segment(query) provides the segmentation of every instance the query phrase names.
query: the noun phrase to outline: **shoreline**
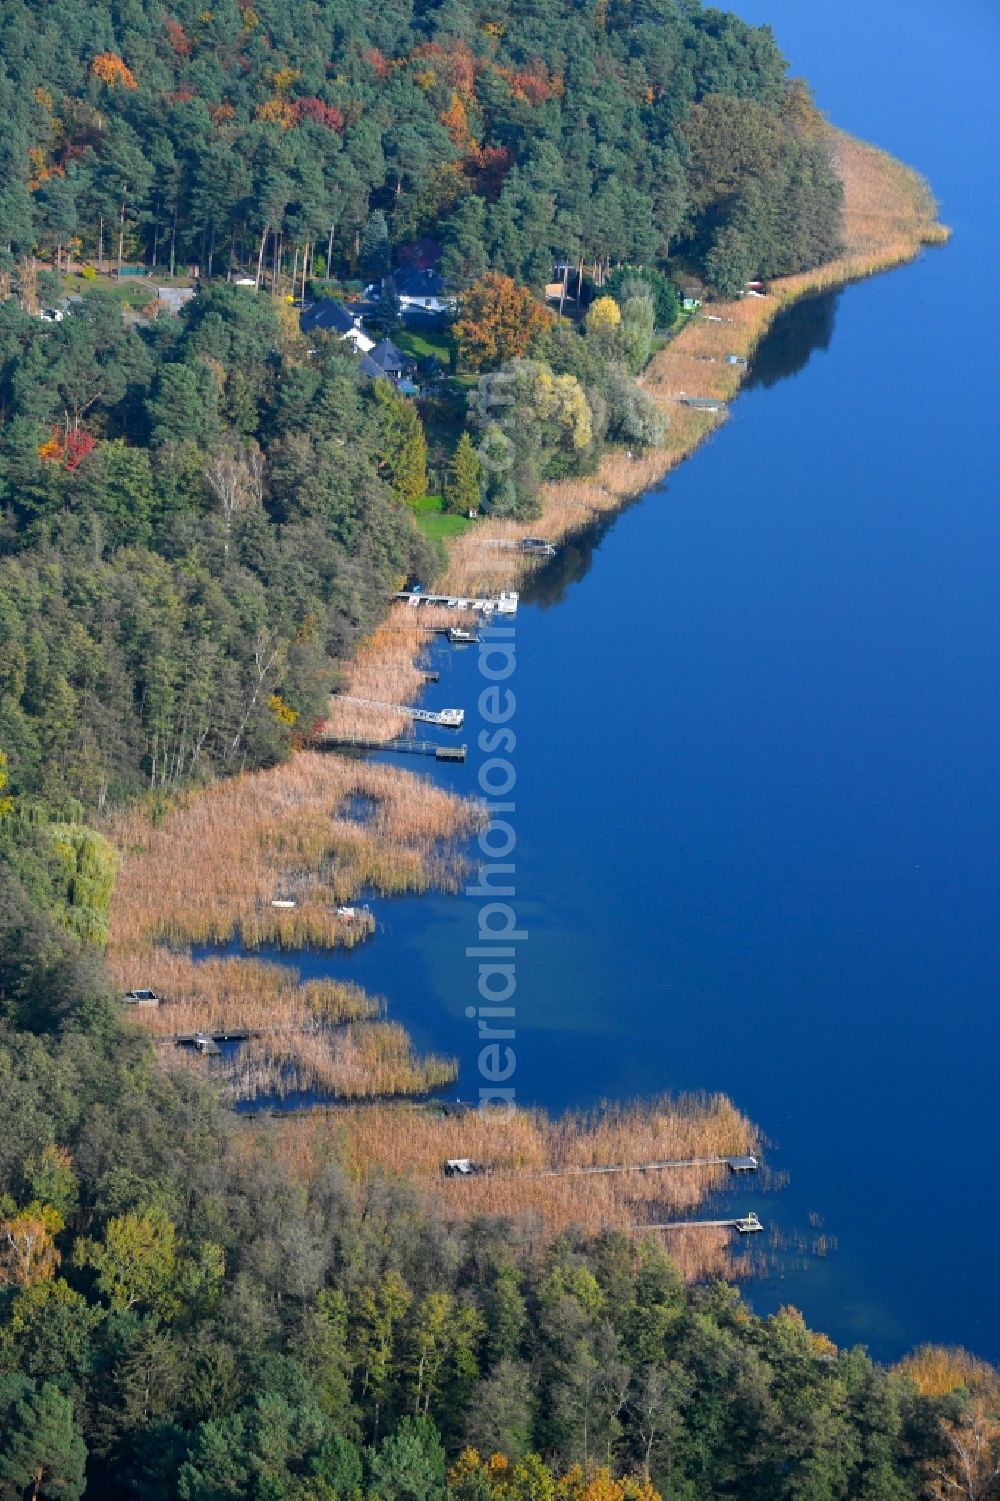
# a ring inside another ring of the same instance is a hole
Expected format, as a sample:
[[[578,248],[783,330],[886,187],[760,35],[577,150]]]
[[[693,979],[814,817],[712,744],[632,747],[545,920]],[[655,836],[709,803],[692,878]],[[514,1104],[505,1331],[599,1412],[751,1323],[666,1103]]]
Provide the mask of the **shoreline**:
[[[726,419],[725,404],[739,395],[747,368],[726,363],[727,354],[748,361],[780,312],[803,298],[893,269],[916,258],[924,247],[946,243],[950,233],[938,220],[936,202],[920,174],[880,149],[841,131],[830,130],[844,185],[844,252],[837,260],[772,283],[768,295],[707,304],[652,359],[638,382],[667,413],[668,427],[663,447],[633,455],[617,447],[605,453],[595,473],[544,485],[541,515],[531,521],[485,520],[445,544],[448,562],[436,585],[441,591],[462,596],[492,594],[517,586],[540,567],[537,559],[488,545],[533,535],[556,544],[636,500],[693,453]],[[415,630],[411,610],[397,604],[377,631],[360,643],[342,686],[346,694],[395,702],[412,702],[424,685],[418,662],[426,639]],[[400,733],[406,721],[381,711],[347,711],[334,701],[327,727],[336,735],[357,735],[388,741]],[[723,409],[712,413],[683,405],[681,395],[717,398]]]
[[[426,1083],[425,1067],[446,1067],[448,1060],[413,1056],[406,1034],[366,1015],[367,998],[328,987],[308,996],[253,958],[254,933],[293,948],[313,942],[332,948],[363,936],[330,912],[370,888],[385,896],[435,887],[456,890],[462,874],[460,849],[482,816],[479,803],[447,793],[426,776],[306,750],[270,771],[245,773],[180,799],[155,828],[136,808],[116,817],[113,831],[123,862],[112,906],[111,966],[124,988],[149,984],[183,1005],[192,1026],[218,1024],[223,996],[227,1021],[243,1011],[282,1017],[283,1045],[268,1045],[264,1066],[307,1068],[342,1100],[368,1098],[389,1078]],[[531,534],[557,542],[618,511],[657,484],[726,420],[725,403],[739,394],[747,369],[726,363],[727,354],[747,361],[779,312],[801,298],[907,263],[927,245],[947,240],[928,189],[916,173],[878,149],[834,132],[845,184],[845,252],[837,261],[775,283],[768,295],[710,304],[654,356],[640,382],[671,416],[664,447],[641,455],[608,451],[595,474],[544,487],[542,517],[530,522],[483,521],[449,544],[440,589],[465,596],[514,587],[538,567],[537,560],[482,544]],[[391,703],[413,703],[425,683],[420,662],[427,640],[405,605],[396,605],[359,647],[345,674],[344,693]],[[382,709],[360,727],[356,711],[343,703],[332,708],[327,731],[389,741],[404,722]],[[199,963],[175,947],[228,938],[248,943],[246,954]],[[292,1157],[325,1128],[309,1117],[282,1121],[281,1138]],[[408,1149],[382,1162],[382,1170],[408,1177],[421,1174]],[[683,405],[684,394],[717,399],[721,410],[708,412]],[[187,882],[199,865],[200,887],[212,894],[207,909]],[[163,1014],[135,1019],[154,1035],[165,1031]],[[540,1212],[514,1192],[504,1212]],[[696,1108],[684,1129],[715,1130]],[[306,1048],[296,1028],[321,1022]],[[338,1042],[326,1022],[350,1017]],[[752,1126],[744,1122],[742,1149],[755,1138]],[[688,1276],[705,1270],[692,1256]],[[351,1139],[368,1130],[359,1122]]]
[[[841,131],[831,131],[844,182],[845,251],[836,261],[773,282],[769,295],[708,304],[651,361],[638,382],[658,400],[670,419],[664,447],[630,458],[620,449],[607,452],[594,475],[547,484],[543,489],[543,514],[531,523],[485,522],[473,529],[476,538],[508,539],[533,533],[555,542],[642,495],[691,454],[725,421],[726,413],[700,412],[680,405],[679,394],[706,396],[728,402],[740,393],[747,371],[724,363],[726,354],[749,359],[779,313],[802,298],[861,280],[914,260],[926,246],[946,244],[951,232],[938,221],[935,200],[920,174],[887,153]],[[499,588],[502,581],[525,576],[538,565],[531,558],[507,557],[503,570],[482,566],[466,536],[448,543],[449,565],[443,576],[443,588],[468,594],[475,588]]]

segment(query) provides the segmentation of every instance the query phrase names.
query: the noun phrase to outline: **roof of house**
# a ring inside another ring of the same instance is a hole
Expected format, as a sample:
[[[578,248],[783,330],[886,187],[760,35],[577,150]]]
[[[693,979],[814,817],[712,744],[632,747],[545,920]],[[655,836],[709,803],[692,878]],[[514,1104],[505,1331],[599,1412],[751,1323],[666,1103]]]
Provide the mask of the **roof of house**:
[[[448,325],[448,316],[446,312],[426,309],[419,305],[409,304],[404,304],[400,311],[400,320],[407,329],[431,332],[440,330]]]
[[[332,298],[322,298],[303,311],[300,316],[300,328],[303,333],[318,331],[330,332],[344,335],[356,326],[356,316],[341,302]]]
[[[441,259],[443,253],[442,246],[432,239],[426,237],[417,239],[399,248],[398,257],[400,266],[415,267],[422,269],[432,269]]]
[[[408,369],[412,367],[413,362],[406,357],[388,337],[369,352],[370,359],[379,366],[381,374],[402,374]]]
[[[401,297],[443,297],[445,290],[443,278],[435,270],[415,268],[400,268],[395,278],[397,295]]]
[[[365,352],[360,359],[359,366],[361,373],[368,378],[375,379],[383,377],[385,373],[377,362],[373,359],[371,354]]]

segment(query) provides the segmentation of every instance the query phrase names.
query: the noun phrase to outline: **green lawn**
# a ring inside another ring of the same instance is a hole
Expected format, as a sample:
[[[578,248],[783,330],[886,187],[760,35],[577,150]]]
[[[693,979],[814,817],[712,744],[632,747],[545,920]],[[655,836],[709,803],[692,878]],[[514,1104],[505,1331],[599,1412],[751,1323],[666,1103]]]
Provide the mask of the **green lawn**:
[[[419,362],[435,356],[445,371],[449,366],[451,350],[450,342],[444,334],[431,334],[401,329],[398,333],[393,336],[393,341],[401,351]]]
[[[444,499],[439,495],[429,495],[414,504],[419,529],[431,540],[440,540],[450,538],[461,534],[475,523],[462,516],[443,512]]]
[[[130,303],[134,306],[143,306],[155,299],[157,282],[151,278],[128,278],[120,281],[105,275],[91,278],[67,274],[62,279],[66,295],[102,296]]]

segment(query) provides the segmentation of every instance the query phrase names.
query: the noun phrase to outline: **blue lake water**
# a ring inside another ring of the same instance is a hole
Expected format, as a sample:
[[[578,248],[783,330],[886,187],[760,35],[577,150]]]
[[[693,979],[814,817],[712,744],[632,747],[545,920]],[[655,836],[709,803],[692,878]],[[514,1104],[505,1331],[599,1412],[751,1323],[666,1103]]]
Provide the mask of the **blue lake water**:
[[[517,616],[515,906],[529,936],[518,955],[517,1098],[558,1108],[668,1089],[725,1090],[769,1135],[771,1163],[791,1176],[781,1195],[740,1195],[792,1238],[818,1213],[838,1248],[825,1259],[786,1257],[749,1294],[762,1312],[795,1301],[814,1325],[890,1359],[922,1339],[960,1343],[1000,1358],[993,1266],[1000,1216],[995,1193],[995,1063],[1000,877],[1000,640],[996,614],[1000,568],[995,389],[998,205],[987,162],[1000,126],[995,80],[1000,24],[995,5],[960,2],[946,12],[921,0],[736,0],[746,19],[768,22],[831,118],[915,163],[931,178],[955,240],[910,266],[799,307],[776,328],[726,426],[666,483],[585,544],[565,550]],[[295,956],[305,972],[347,974],[383,995],[420,1043],[460,1055],[464,1097],[478,1088],[474,960],[477,900],[433,897],[375,904],[386,931],[354,954]],[[428,704],[465,704],[473,742],[480,677],[474,650],[441,651]],[[475,790],[479,752],[463,767],[404,763],[463,791]]]

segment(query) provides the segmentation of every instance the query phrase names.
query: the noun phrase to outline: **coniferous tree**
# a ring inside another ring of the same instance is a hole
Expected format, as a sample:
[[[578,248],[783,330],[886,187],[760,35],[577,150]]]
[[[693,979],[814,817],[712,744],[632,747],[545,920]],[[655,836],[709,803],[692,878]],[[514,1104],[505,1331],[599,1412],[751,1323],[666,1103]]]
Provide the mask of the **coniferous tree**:
[[[473,514],[478,510],[480,495],[481,464],[469,433],[463,431],[450,462],[445,496],[448,509],[455,513],[465,515]]]

